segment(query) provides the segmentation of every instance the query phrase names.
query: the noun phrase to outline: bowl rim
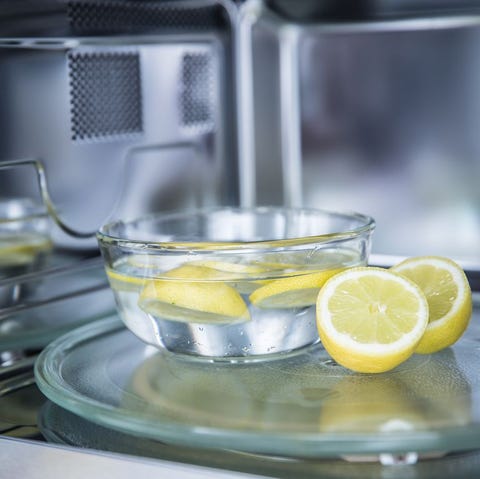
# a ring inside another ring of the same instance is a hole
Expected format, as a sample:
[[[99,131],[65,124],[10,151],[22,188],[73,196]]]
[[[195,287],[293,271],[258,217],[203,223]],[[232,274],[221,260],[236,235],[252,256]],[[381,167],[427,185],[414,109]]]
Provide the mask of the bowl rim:
[[[312,243],[327,242],[337,240],[346,240],[360,236],[365,233],[370,233],[376,228],[376,223],[373,217],[354,211],[339,211],[306,207],[260,206],[247,207],[235,206],[216,206],[189,210],[151,213],[128,221],[116,220],[108,222],[101,226],[95,235],[100,245],[114,245],[132,249],[140,249],[144,252],[151,251],[159,251],[163,252],[172,251],[176,252],[197,250],[213,252],[252,249],[272,249],[303,245]],[[299,238],[272,239],[245,241],[170,241],[148,242],[144,240],[127,239],[107,232],[112,227],[122,224],[127,225],[139,221],[144,221],[156,218],[175,218],[199,216],[222,211],[229,211],[241,213],[246,212],[261,214],[272,212],[284,212],[297,213],[301,212],[354,219],[360,221],[360,226],[345,231],[298,237]]]
[[[47,218],[49,215],[43,204],[36,202],[32,199],[27,197],[9,197],[0,199],[0,225],[4,225],[32,221],[41,218]],[[5,209],[7,211],[12,208],[15,213],[8,216],[3,214]]]

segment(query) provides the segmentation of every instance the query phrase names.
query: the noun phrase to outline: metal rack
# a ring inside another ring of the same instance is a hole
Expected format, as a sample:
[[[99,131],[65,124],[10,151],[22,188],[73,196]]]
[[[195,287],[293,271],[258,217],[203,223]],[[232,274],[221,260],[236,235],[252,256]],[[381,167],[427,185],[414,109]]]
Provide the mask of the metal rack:
[[[0,433],[23,437],[39,436],[35,423],[36,409],[45,400],[34,386],[33,367],[39,351],[52,340],[73,328],[114,312],[114,300],[108,284],[101,258],[56,251],[50,261],[50,266],[38,271],[0,280],[0,288],[15,291],[24,290],[28,291],[15,302],[0,309],[0,402],[7,401],[8,407],[0,407]],[[24,417],[31,418],[25,425]],[[26,394],[21,392],[28,388]],[[12,419],[12,413],[16,420]]]

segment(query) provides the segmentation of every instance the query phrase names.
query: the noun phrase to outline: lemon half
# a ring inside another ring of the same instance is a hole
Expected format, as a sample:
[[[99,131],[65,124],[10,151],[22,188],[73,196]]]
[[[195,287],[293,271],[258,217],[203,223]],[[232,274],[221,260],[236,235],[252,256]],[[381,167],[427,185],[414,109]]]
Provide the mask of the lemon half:
[[[424,256],[407,259],[390,269],[407,277],[418,285],[425,295],[429,306],[429,322],[425,334],[416,349],[417,353],[426,354],[435,352],[454,344],[461,336],[467,328],[472,312],[472,299],[471,290],[466,276],[461,267],[453,261],[447,258],[436,256]]]
[[[322,343],[334,360],[345,367],[358,372],[377,373],[392,369],[410,357],[420,341],[428,325],[428,305],[425,297],[418,285],[401,275],[385,269],[370,267],[359,267],[345,270],[328,280],[320,291],[317,301],[317,325]]]

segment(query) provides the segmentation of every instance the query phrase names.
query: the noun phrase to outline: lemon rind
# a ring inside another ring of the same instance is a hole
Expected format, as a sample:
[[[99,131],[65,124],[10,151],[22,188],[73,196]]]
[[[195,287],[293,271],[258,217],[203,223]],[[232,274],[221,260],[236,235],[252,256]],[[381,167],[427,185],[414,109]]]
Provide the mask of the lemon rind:
[[[402,274],[406,270],[415,268],[416,265],[427,265],[448,271],[452,276],[454,282],[458,289],[457,296],[451,305],[450,309],[443,317],[430,322],[427,326],[424,336],[417,346],[415,352],[421,354],[431,354],[453,345],[458,341],[465,331],[470,321],[472,313],[472,300],[471,289],[467,278],[462,268],[451,259],[439,256],[422,256],[407,259],[390,269]],[[450,327],[454,321],[461,326],[453,330]]]
[[[387,354],[399,354],[410,349],[415,347],[421,339],[425,331],[428,320],[428,305],[425,296],[419,287],[412,281],[396,273],[381,268],[371,267],[360,267],[348,269],[342,272],[329,279],[322,288],[317,302],[318,311],[320,335],[323,336],[322,341],[332,343],[331,339],[325,340],[325,338],[335,338],[335,344],[340,348],[351,351],[356,354],[360,354],[366,357],[377,358],[382,358]],[[392,274],[398,282],[402,282],[409,291],[415,294],[418,298],[420,319],[411,331],[398,340],[388,344],[372,343],[359,343],[353,340],[346,334],[338,332],[333,326],[331,322],[331,315],[328,309],[328,302],[339,283],[352,278],[361,276],[372,275],[372,274],[384,277],[388,279],[392,279]]]
[[[412,268],[415,264],[428,265],[442,269],[446,269],[451,274],[456,284],[459,288],[457,296],[453,302],[449,311],[441,318],[427,324],[427,331],[433,331],[441,328],[460,312],[469,296],[470,288],[468,281],[462,269],[455,263],[451,260],[445,258],[433,256],[425,256],[427,257],[410,258],[394,266],[390,270],[401,274],[404,270]]]

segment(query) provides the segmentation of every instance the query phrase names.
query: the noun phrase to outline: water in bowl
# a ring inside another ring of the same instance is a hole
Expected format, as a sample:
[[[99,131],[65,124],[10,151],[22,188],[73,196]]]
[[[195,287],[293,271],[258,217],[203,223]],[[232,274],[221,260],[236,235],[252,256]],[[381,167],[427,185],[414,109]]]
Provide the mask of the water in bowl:
[[[315,319],[315,304],[319,289],[328,278],[346,268],[365,264],[365,256],[353,249],[338,247],[314,248],[309,251],[261,253],[228,256],[202,257],[198,255],[175,255],[167,260],[164,256],[134,254],[120,259],[107,272],[122,319],[135,334],[146,342],[176,353],[219,360],[250,359],[278,353],[287,353],[317,342],[318,336]]]
[[[53,245],[49,236],[41,232],[6,232],[2,231],[0,234],[0,280],[3,284],[0,287],[0,307],[5,308],[15,304],[32,292],[35,283],[21,284],[16,281],[17,277],[36,271],[40,270],[45,263],[47,258],[51,252]]]

